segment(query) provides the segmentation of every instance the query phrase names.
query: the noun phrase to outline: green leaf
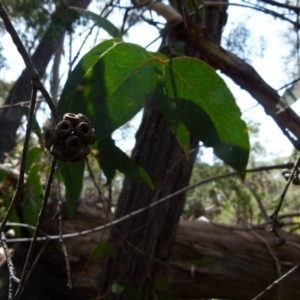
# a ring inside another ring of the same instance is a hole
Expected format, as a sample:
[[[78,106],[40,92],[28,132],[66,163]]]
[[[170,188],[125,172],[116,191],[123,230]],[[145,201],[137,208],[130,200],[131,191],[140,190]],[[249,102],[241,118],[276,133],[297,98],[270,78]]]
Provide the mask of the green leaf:
[[[129,284],[124,284],[123,286],[124,290],[123,295],[124,295],[124,299],[127,300],[139,300],[139,296],[137,291],[136,288]]]
[[[233,96],[222,79],[216,72],[203,62],[192,58],[177,58],[165,63],[159,57],[159,62],[164,65],[164,70],[161,79],[165,86],[159,86],[160,90],[159,93],[166,93],[170,107],[177,113],[177,118],[183,122],[189,132],[201,140],[206,146],[213,147],[215,154],[239,172],[242,177],[244,177],[244,171],[247,165],[250,148],[247,126],[241,118],[241,113],[235,101]],[[159,106],[165,106],[166,97],[158,98]]]
[[[24,195],[24,199],[23,216],[26,223],[30,225],[35,226],[37,221],[43,198],[43,189],[42,185],[40,181],[40,164],[34,164],[30,169],[26,183],[26,186]]]
[[[191,264],[196,266],[199,267],[210,267],[216,265],[216,261],[212,259],[193,259],[195,260],[191,260]]]
[[[8,174],[6,170],[0,169],[0,182],[4,180],[6,178]]]
[[[94,257],[102,257],[107,254],[108,250],[110,246],[110,243],[106,241],[105,241],[103,242],[102,242],[93,250],[92,255]]]
[[[60,113],[70,112],[77,113],[83,113],[90,119],[95,130],[96,138],[101,139],[107,136],[122,125],[131,119],[145,104],[147,100],[154,90],[156,82],[156,76],[154,70],[154,62],[152,56],[146,50],[139,46],[125,43],[117,43],[99,56],[96,63],[92,63],[80,82],[76,82],[74,91],[65,92],[65,86],[58,109]],[[89,57],[89,52],[85,58]],[[79,65],[83,64],[80,60]]]
[[[155,99],[158,100],[157,103],[164,117],[168,123],[172,131],[182,148],[187,158],[189,157],[190,145],[190,134],[183,122],[182,122],[175,109],[172,107],[171,102],[164,89],[164,69],[165,65],[169,59],[165,56],[158,52],[154,52],[156,53],[152,53],[153,57],[156,61],[155,63],[155,67],[157,78],[157,82],[156,88],[154,92]]]
[[[37,147],[32,147],[28,152],[26,164],[26,172],[27,174],[31,167],[37,160],[42,151],[41,149]]]
[[[104,18],[90,11],[83,9],[75,7],[71,7],[69,8],[74,10],[82,16],[92,20],[94,21],[96,25],[102,28],[109,34],[113,37],[122,39],[122,35],[118,28],[114,26],[111,22]]]
[[[170,128],[181,146],[187,158],[189,157],[190,145],[190,134],[184,123],[182,121],[176,110],[172,105],[172,101],[171,101],[164,91],[164,87],[162,83],[158,83],[156,89],[154,93],[156,99],[159,107],[163,115],[170,127]]]
[[[152,57],[141,47],[129,44],[122,48],[114,49],[119,45],[125,45],[119,40],[110,40],[102,43],[95,47],[82,58],[70,75],[63,89],[58,106],[58,110],[61,115],[67,112],[82,113],[89,117],[96,132],[96,138],[102,138],[127,121],[137,113],[143,106],[154,86],[155,80],[154,72],[152,72],[153,78],[149,80],[148,73],[153,66],[146,60]],[[76,208],[79,195],[82,187],[83,169],[83,164],[79,167],[68,164],[61,164],[62,173],[65,180],[66,188],[66,194],[69,217],[72,216]],[[135,76],[142,77],[141,83],[145,85],[145,89],[139,87],[135,89]],[[78,183],[74,185],[70,179],[68,174],[73,175]],[[104,71],[104,66],[110,66]],[[143,173],[138,177],[145,177]],[[106,97],[107,90],[109,91]]]
[[[144,169],[139,166],[135,163],[119,148],[115,145],[114,141],[111,137],[106,138],[101,140],[100,139],[98,148],[99,152],[98,160],[101,167],[107,179],[107,183],[110,183],[113,178],[115,174],[116,170],[118,170],[127,176],[140,180],[147,184],[151,189],[154,189],[154,185],[148,175],[144,170]]]
[[[62,92],[58,106],[58,110],[61,115],[67,112],[71,112],[71,104],[72,98],[77,89],[80,88],[80,82],[85,75],[92,66],[98,61],[100,56],[106,51],[113,46],[122,41],[113,39],[104,42],[96,46],[83,57],[71,73],[67,80]],[[82,186],[84,166],[84,161],[74,163],[61,163],[60,166],[61,172],[64,179],[65,184],[66,188],[66,197],[68,213],[69,218],[73,218],[72,217],[76,209]],[[73,186],[72,181],[73,177],[77,184]]]
[[[102,242],[93,250],[92,256],[97,257],[102,257],[107,254],[108,254],[114,259],[116,259],[117,255],[117,251],[115,246],[110,243],[106,241]]]
[[[82,58],[71,73],[68,78],[61,94],[60,100],[58,104],[58,110],[61,116],[65,113],[70,111],[72,103],[71,104],[72,98],[77,89],[80,89],[80,82],[91,67],[96,64],[102,54],[110,48],[116,44],[122,42],[118,39],[114,39],[112,40],[108,40],[104,42],[99,44],[92,49],[85,55]]]
[[[176,299],[172,293],[172,289],[169,282],[168,278],[164,277],[157,277],[153,284],[153,290],[154,294],[158,299],[165,300],[174,300]]]
[[[124,288],[120,285],[115,283],[115,284],[112,285],[111,289],[112,293],[117,294],[121,294],[123,292]]]
[[[84,160],[73,163],[65,162],[59,164],[59,169],[64,179],[65,186],[66,190],[66,204],[68,213],[68,217],[71,219],[75,212],[78,202],[79,197],[82,189],[83,181],[83,177],[85,162]]]

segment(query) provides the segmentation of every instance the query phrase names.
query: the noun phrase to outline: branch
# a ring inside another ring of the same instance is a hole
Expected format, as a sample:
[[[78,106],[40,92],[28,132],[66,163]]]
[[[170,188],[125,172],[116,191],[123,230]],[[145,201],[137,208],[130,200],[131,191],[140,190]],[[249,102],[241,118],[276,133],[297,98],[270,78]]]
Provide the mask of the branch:
[[[167,5],[161,2],[154,2],[153,4],[149,5],[149,9],[154,11],[159,15],[165,18],[167,22],[172,23],[170,22],[175,22],[183,20],[182,19],[181,15],[170,5]]]
[[[263,204],[259,196],[256,192],[256,191],[252,186],[250,183],[248,184],[247,185],[250,191],[253,195],[256,200],[257,203],[259,207],[261,216],[263,217],[266,222],[270,222],[268,221],[270,220],[265,208],[263,205]]]
[[[30,247],[28,252],[27,255],[25,263],[21,277],[15,296],[15,300],[18,300],[22,292],[23,292],[24,286],[28,278],[29,272],[31,268],[31,261],[33,253],[35,247],[41,224],[46,208],[47,203],[49,196],[52,183],[53,179],[54,172],[56,167],[57,159],[53,156],[47,183],[43,199],[41,208],[39,214],[37,223],[36,228],[34,232]]]
[[[9,300],[13,300],[14,299],[13,292],[13,282],[19,283],[20,280],[16,277],[16,274],[14,266],[10,256],[9,250],[7,246],[7,241],[4,232],[1,232],[1,237],[0,237],[2,245],[6,258],[7,265],[9,272]]]
[[[168,23],[174,23],[172,22],[182,21],[182,16],[176,11],[174,7],[161,2],[155,1],[144,0],[140,0],[136,6],[136,7],[145,6],[150,10],[151,10],[155,11],[158,15],[163,17],[164,18],[165,18]]]
[[[262,13],[274,16],[276,18],[278,18],[287,22],[288,22],[294,26],[294,28],[299,30],[300,28],[300,24],[297,22],[295,22],[285,16],[285,15],[272,10],[266,9],[265,7],[257,5],[251,4],[253,3],[245,4],[234,3],[222,2],[216,2],[206,1],[208,2],[203,2],[199,8],[213,6],[235,6],[247,8],[262,12]],[[299,8],[297,13],[299,13],[300,9]]]
[[[270,0],[257,0],[274,6],[275,6],[283,8],[294,11],[294,12],[298,14],[300,11],[300,7],[293,6],[286,4],[280,3],[276,1]]]

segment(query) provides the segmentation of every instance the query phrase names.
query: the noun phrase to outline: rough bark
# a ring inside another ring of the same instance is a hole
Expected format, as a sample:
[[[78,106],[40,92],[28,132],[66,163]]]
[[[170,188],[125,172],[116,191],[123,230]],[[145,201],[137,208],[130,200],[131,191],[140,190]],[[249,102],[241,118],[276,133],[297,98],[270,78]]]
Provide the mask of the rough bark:
[[[238,300],[250,300],[261,292],[300,261],[299,244],[300,238],[282,232],[288,243],[282,247],[275,246],[273,233],[263,230],[240,230],[233,227],[217,226],[209,223],[184,221],[180,223],[176,238],[176,243],[171,256],[171,269],[168,277],[171,283],[173,291],[178,298],[187,299],[216,298]],[[300,276],[299,269],[280,284],[265,294],[260,300],[276,300],[280,294],[282,299],[299,299],[300,291],[296,287]],[[215,264],[205,267],[205,262],[210,260]]]
[[[157,285],[159,281],[167,276],[167,269],[166,264],[170,256],[179,219],[183,209],[185,195],[183,194],[174,198],[172,202],[166,202],[153,209],[131,219],[114,228],[111,234],[111,242],[115,244],[117,248],[116,259],[108,256],[104,269],[105,276],[101,278],[100,283],[99,297],[114,299],[126,299],[126,293],[121,295],[111,294],[111,288],[115,283],[125,287],[136,299],[146,300],[161,296],[165,293]],[[132,156],[133,160],[145,169],[152,179],[155,186],[154,191],[141,182],[128,178],[124,182],[122,192],[119,198],[116,214],[117,219],[147,205],[182,188],[188,184],[197,151],[192,151],[188,161],[182,150],[156,105],[155,99],[151,99],[144,109],[144,116],[136,137],[136,143]],[[226,14],[225,9],[215,8],[209,8],[207,12],[208,27],[212,35],[219,41]],[[201,54],[190,47],[186,47],[185,53],[199,58]],[[167,34],[163,47],[172,47],[169,41],[175,40],[173,36]],[[191,149],[195,148],[198,142],[195,138],[191,138]],[[132,246],[136,247],[140,250],[135,252]]]
[[[58,6],[52,16],[50,25],[49,26],[32,57],[32,61],[36,69],[40,75],[40,78],[44,76],[47,66],[50,61],[52,56],[56,53],[61,42],[63,36],[66,31],[71,28],[72,24],[77,19],[77,14],[70,11],[69,6],[76,6],[86,8],[89,4],[91,0],[86,0],[82,1],[78,0],[68,0]],[[0,111],[0,163],[4,158],[4,154],[11,149],[15,140],[16,132],[20,124],[23,114],[22,107],[16,106],[5,108]],[[5,104],[7,105],[30,100],[31,91],[30,76],[26,68],[21,74],[10,92]]]
[[[109,257],[106,266],[105,276],[102,280],[103,284],[100,295],[109,292],[113,283],[117,282],[122,285],[132,286],[141,299],[150,299],[152,292],[152,282],[157,278],[166,276],[166,268],[155,260],[167,261],[172,247],[174,235],[184,202],[184,195],[178,195],[172,202],[167,202],[128,221],[115,228],[112,233],[112,242],[117,244],[117,252],[116,259]],[[154,100],[151,100],[145,109],[142,124],[137,134],[137,142],[132,156],[134,160],[146,170],[151,177],[155,186],[153,191],[146,185],[131,179],[125,179],[116,214],[117,218],[143,207],[187,185],[190,177],[191,170],[197,151],[193,152],[189,162],[185,157],[184,153],[162,117]],[[147,255],[139,254],[133,250],[131,244],[138,248]],[[197,145],[196,141],[193,146]]]
[[[239,300],[249,300],[259,293],[279,277],[278,266],[282,269],[282,275],[300,261],[300,238],[287,233],[281,232],[288,242],[282,247],[274,247],[274,235],[262,229],[242,230],[233,227],[219,226],[208,223],[193,221],[180,221],[176,235],[175,242],[167,268],[167,277],[170,284],[170,289],[177,299],[194,299],[215,298]],[[96,295],[99,283],[99,277],[105,277],[107,272],[102,269],[102,258],[92,257],[91,254],[98,244],[109,239],[109,231],[98,232],[85,236],[65,240],[70,262],[73,288],[70,292],[67,287],[67,281],[64,257],[59,242],[50,242],[43,251],[40,259],[34,269],[21,300],[57,299],[64,300],[89,300]],[[95,204],[82,203],[76,213],[73,220],[64,220],[64,233],[76,232],[104,224],[106,219],[101,211],[95,208]],[[300,273],[298,269],[281,283],[281,299],[296,300],[300,298],[300,292],[297,284],[300,279]],[[7,299],[7,289],[8,279],[5,262],[3,262],[0,271],[0,299]],[[57,221],[51,220],[56,208],[53,205],[52,212],[49,211],[45,220],[43,229],[48,233],[57,234],[58,230]],[[26,243],[18,246],[13,259],[18,270],[24,262]],[[260,299],[265,300],[271,300],[278,299],[278,287],[275,287]],[[137,248],[128,247],[128,251],[137,257],[143,256]],[[174,204],[173,198],[169,203]],[[143,257],[147,261],[149,257]]]

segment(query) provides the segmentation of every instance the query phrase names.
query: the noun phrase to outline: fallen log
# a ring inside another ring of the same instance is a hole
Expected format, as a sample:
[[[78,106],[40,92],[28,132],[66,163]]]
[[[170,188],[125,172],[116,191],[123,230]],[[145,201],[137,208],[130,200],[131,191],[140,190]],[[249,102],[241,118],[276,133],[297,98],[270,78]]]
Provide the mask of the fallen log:
[[[176,294],[179,298],[186,299],[216,298],[238,300],[252,299],[300,261],[300,238],[280,231],[287,243],[280,247],[276,246],[274,242],[274,235],[268,231],[255,229],[245,229],[214,225],[210,223],[182,221],[178,229],[175,246],[173,249],[171,262],[172,268],[168,277]],[[297,286],[300,279],[300,270],[297,270],[278,285],[259,299],[265,300],[284,299],[300,299],[300,292]]]
[[[196,221],[181,221],[177,231],[176,240],[169,265],[168,281],[172,292],[177,299],[204,299],[213,298],[239,300],[250,300],[271,284],[300,261],[300,237],[283,232],[281,232],[287,243],[280,247],[275,246],[273,234],[262,229],[237,228],[217,225],[211,223]],[[109,230],[97,232],[87,235],[65,240],[64,243],[67,249],[71,270],[73,289],[69,291],[66,284],[67,280],[65,258],[62,252],[60,243],[56,241],[48,242],[47,246],[43,248],[41,243],[42,254],[31,275],[21,300],[38,299],[42,294],[44,299],[76,299],[85,300],[95,297],[101,276],[106,276],[100,272],[104,258],[91,256],[94,250],[100,243],[108,240]],[[105,218],[101,210],[93,209],[82,204],[77,211],[73,220],[63,220],[63,233],[82,231],[106,223]],[[266,300],[283,299],[295,300],[300,298],[300,292],[297,285],[300,280],[300,271],[298,270],[263,295],[260,299]],[[1,287],[0,298],[5,299],[8,282],[8,278],[5,264],[1,264],[0,281]],[[53,210],[44,222],[43,230],[50,234],[57,234],[58,229],[57,221],[52,221]],[[24,262],[24,243],[16,249],[14,260],[18,272]],[[133,247],[132,252],[136,255],[144,255]]]

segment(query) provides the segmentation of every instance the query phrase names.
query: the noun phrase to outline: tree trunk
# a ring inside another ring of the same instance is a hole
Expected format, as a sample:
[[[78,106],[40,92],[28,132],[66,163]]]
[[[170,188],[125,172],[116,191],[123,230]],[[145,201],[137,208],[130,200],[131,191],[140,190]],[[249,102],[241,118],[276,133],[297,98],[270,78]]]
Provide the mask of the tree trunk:
[[[287,241],[282,247],[274,247],[274,234],[261,229],[245,230],[195,221],[180,221],[175,238],[175,242],[167,267],[167,276],[171,290],[177,299],[193,299],[214,298],[238,300],[249,300],[258,294],[279,277],[279,268],[282,275],[300,261],[300,238],[280,231]],[[20,300],[88,300],[94,298],[99,285],[99,277],[103,278],[107,276],[106,271],[101,268],[102,262],[102,257],[92,257],[91,254],[96,247],[109,239],[109,229],[88,235],[64,240],[70,262],[73,289],[68,290],[65,262],[59,242],[51,242],[42,250],[42,254],[30,277]],[[65,213],[63,233],[70,233],[88,229],[107,223],[106,218],[100,210],[95,209],[95,203],[90,204],[85,201],[76,212],[73,220],[68,220]],[[300,272],[298,270],[285,279],[280,286],[282,299],[296,300],[300,299],[300,291],[297,286],[300,279]],[[0,299],[7,299],[8,281],[7,267],[4,258],[0,256],[2,267],[0,271]],[[57,206],[53,205],[44,222],[43,230],[50,234],[57,234],[58,229],[57,222],[52,220]],[[22,244],[16,248],[13,260],[17,271],[21,269],[28,244]],[[260,300],[273,300],[278,299],[278,285],[265,294]],[[144,255],[131,247],[127,247],[129,254],[134,253],[136,257]],[[174,199],[169,199],[170,204],[174,204]]]
[[[108,257],[105,273],[102,284],[101,294],[106,294],[114,283],[131,288],[137,293],[136,299],[151,299],[153,292],[152,287],[153,281],[157,278],[166,277],[166,269],[163,263],[168,260],[173,243],[174,236],[183,207],[184,195],[179,195],[170,202],[166,202],[117,226],[112,232],[112,238],[111,242],[115,244],[117,248],[116,258]],[[153,98],[145,109],[142,124],[136,136],[137,142],[132,156],[135,161],[146,170],[152,179],[155,187],[153,191],[144,184],[128,178],[125,179],[122,192],[119,201],[116,216],[118,218],[147,205],[187,185],[190,177],[192,167],[197,151],[193,151],[188,162],[182,150],[158,109],[156,103]],[[192,146],[197,146],[197,142],[193,141]],[[132,249],[132,244],[140,250]]]
[[[166,265],[170,256],[179,219],[183,209],[185,194],[175,197],[172,201],[164,203],[151,210],[141,214],[115,227],[111,234],[111,241],[116,247],[116,257],[107,256],[104,272],[105,276],[100,281],[99,297],[113,299],[141,299],[145,300],[163,297],[166,291],[162,289],[160,285],[167,277],[167,269]],[[136,137],[136,143],[132,156],[133,160],[145,169],[153,181],[155,187],[153,191],[145,184],[129,178],[125,179],[116,212],[116,217],[119,218],[133,211],[144,207],[155,201],[184,187],[188,184],[196,155],[198,141],[191,137],[191,154],[188,161],[182,150],[156,105],[155,99],[151,99],[144,109],[144,116]],[[219,42],[222,28],[226,19],[226,8],[209,8],[206,13],[208,29],[215,40]],[[202,56],[191,47],[185,46],[185,53],[194,57]],[[174,41],[174,37],[167,35],[163,44],[163,48],[172,47],[169,41]],[[121,286],[125,292],[121,294],[112,293],[112,286]]]
[[[42,78],[44,76],[47,66],[50,61],[52,56],[56,53],[59,47],[61,47],[60,43],[66,30],[70,30],[73,22],[77,19],[77,14],[69,11],[69,6],[76,6],[86,8],[89,4],[91,0],[86,0],[82,1],[76,0],[69,0],[62,4],[58,5],[50,20],[52,20],[45,34],[32,57],[32,61],[36,69]],[[0,162],[3,161],[5,153],[11,150],[12,147],[15,140],[16,132],[20,124],[23,114],[22,106],[13,106],[1,110],[0,115]],[[5,103],[6,105],[13,104],[30,100],[31,92],[31,82],[30,75],[26,69],[25,69],[15,83]]]

